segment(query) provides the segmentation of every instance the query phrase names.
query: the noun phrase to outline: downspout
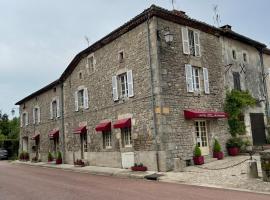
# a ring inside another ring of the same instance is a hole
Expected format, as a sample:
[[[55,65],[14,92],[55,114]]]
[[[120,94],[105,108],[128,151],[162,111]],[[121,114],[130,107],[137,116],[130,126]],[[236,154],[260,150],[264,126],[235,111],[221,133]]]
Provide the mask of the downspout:
[[[151,51],[151,47],[150,30],[150,17],[148,13],[147,24],[147,34],[148,52],[148,59],[150,72],[151,86],[151,103],[153,115],[153,124],[155,142],[156,164],[158,173],[160,171],[159,160],[158,146],[157,137],[157,127],[156,120],[155,103],[154,86],[153,74],[152,67]]]
[[[65,133],[64,118],[64,85],[62,81],[61,86],[61,124],[62,134],[59,135],[62,135],[62,155],[63,153],[62,160],[63,158],[63,163],[66,163],[65,160],[66,162],[65,157],[66,159],[65,144]]]
[[[269,115],[269,103],[268,94],[266,82],[265,72],[264,65],[263,52],[263,48],[259,50],[260,62],[261,67],[262,71],[262,76],[263,86],[263,90],[265,97],[266,100],[265,105],[265,113],[268,119]]]

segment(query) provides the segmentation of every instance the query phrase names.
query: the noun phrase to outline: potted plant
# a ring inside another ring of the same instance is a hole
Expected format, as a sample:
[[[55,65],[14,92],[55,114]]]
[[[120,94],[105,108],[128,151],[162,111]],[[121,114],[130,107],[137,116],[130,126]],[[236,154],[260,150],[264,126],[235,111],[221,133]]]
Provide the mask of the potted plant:
[[[204,164],[204,157],[202,155],[201,150],[198,145],[196,145],[194,150],[194,154],[193,159],[195,165],[200,165]]]
[[[54,158],[53,157],[52,153],[50,151],[48,154],[48,162],[52,162]]]
[[[85,162],[83,160],[79,159],[78,158],[75,162],[74,160],[74,166],[79,167],[84,167],[85,166]]]
[[[226,143],[226,145],[228,152],[228,154],[231,156],[235,156],[239,154],[240,148],[241,147],[243,143],[241,138],[235,137],[230,138]]]
[[[56,164],[62,164],[62,157],[61,152],[59,152],[57,153]]]
[[[19,156],[19,160],[22,161],[29,161],[29,153],[24,151],[22,151]]]
[[[222,151],[221,152],[221,147],[217,139],[214,140],[213,153],[213,158],[217,158],[219,160],[223,159],[224,155]]]
[[[142,164],[144,163],[136,164],[135,162],[134,166],[131,167],[131,170],[134,171],[147,171],[147,167]]]

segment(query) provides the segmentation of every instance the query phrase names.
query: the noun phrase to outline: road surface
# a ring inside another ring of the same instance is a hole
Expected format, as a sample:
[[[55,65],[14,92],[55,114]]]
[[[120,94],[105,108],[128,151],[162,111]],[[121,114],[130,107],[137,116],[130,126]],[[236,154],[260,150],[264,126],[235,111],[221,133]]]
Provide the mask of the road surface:
[[[201,187],[192,186],[159,182],[154,182],[142,180],[127,179],[112,177],[98,176],[61,170],[61,169],[42,168],[38,167],[11,164],[5,161],[0,161],[0,200],[270,200],[270,195],[266,195],[251,193]]]

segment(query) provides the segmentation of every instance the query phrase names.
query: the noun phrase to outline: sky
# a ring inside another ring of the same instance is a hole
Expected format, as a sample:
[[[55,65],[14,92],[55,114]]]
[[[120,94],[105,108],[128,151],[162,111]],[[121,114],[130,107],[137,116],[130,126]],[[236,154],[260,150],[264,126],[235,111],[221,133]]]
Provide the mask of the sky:
[[[18,108],[14,104],[18,101],[58,78],[77,53],[84,49],[88,46],[85,36],[89,38],[91,44],[103,37],[149,7],[153,4],[172,10],[171,0],[0,0],[0,109],[2,113],[6,113],[11,116],[11,110],[14,108],[18,116]],[[213,15],[214,17],[213,6],[217,4],[220,16],[220,25],[228,24],[232,25],[232,29],[237,32],[270,46],[270,1],[268,0],[222,0],[174,0],[174,8],[184,11],[191,17],[205,22],[214,25]]]

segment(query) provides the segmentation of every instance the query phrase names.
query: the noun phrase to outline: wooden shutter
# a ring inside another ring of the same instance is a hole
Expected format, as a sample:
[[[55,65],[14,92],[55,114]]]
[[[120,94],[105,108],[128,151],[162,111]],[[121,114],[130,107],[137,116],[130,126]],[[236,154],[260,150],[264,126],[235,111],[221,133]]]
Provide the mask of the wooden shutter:
[[[189,92],[194,92],[193,84],[192,71],[192,66],[190,64],[186,64],[185,67],[186,78],[187,90]]]
[[[57,109],[57,116],[59,119],[60,115],[60,103],[59,98],[56,99]]]
[[[26,121],[25,125],[28,126],[29,123],[28,118],[28,112],[24,113],[26,114]]]
[[[128,70],[130,71],[127,71],[127,77],[128,91],[128,97],[133,97],[134,95],[133,83],[133,79],[132,70]]]
[[[23,114],[21,114],[20,117],[20,127],[23,127]]]
[[[38,112],[37,116],[38,114],[38,120],[37,118],[39,124],[41,122],[40,113],[40,109],[39,107],[37,111]]]
[[[35,118],[35,108],[33,108],[33,123],[34,125],[37,121]]]
[[[50,119],[53,119],[53,102],[54,101],[50,102]]]
[[[194,37],[195,51],[195,56],[200,57],[201,56],[200,49],[200,40],[199,33],[198,32],[194,32]]]
[[[112,89],[113,91],[112,92],[113,96],[113,100],[116,101],[118,100],[118,96],[117,81],[117,76],[113,76],[112,79]]]
[[[75,103],[75,111],[78,111],[79,109],[78,95],[78,91],[75,91],[74,95]]]
[[[83,92],[84,98],[84,109],[88,109],[89,107],[89,102],[88,93],[88,89],[86,88],[84,88],[84,94]]]
[[[205,94],[210,94],[209,83],[208,73],[208,69],[207,68],[203,68],[203,72],[204,82],[204,88]]]
[[[189,42],[188,31],[187,27],[183,27],[181,28],[182,32],[182,36],[183,52],[185,54],[190,54]]]

